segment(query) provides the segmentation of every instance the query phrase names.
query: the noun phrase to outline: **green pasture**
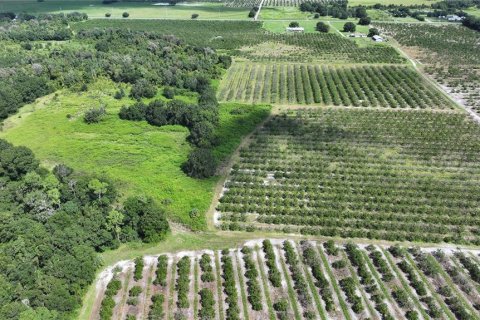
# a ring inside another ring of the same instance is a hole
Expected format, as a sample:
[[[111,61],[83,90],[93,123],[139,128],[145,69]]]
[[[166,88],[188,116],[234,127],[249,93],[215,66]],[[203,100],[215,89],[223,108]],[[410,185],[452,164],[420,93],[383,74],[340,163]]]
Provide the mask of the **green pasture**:
[[[300,11],[298,7],[262,7],[259,17],[260,20],[276,20],[295,19],[302,20],[313,19],[313,13],[304,12]]]
[[[191,148],[186,139],[188,132],[186,128],[179,126],[154,127],[145,122],[134,122],[119,119],[118,112],[122,105],[133,103],[130,99],[116,100],[112,97],[117,88],[111,81],[100,80],[83,93],[78,93],[64,90],[40,99],[34,103],[23,107],[19,113],[6,120],[0,136],[17,145],[24,145],[32,149],[43,165],[50,168],[59,163],[63,163],[77,170],[106,176],[114,182],[123,196],[142,194],[154,197],[157,201],[169,203],[167,207],[171,219],[185,224],[195,229],[203,229],[207,226],[205,216],[191,220],[189,213],[194,207],[205,213],[210,204],[217,178],[201,180],[190,178],[181,171],[181,164],[186,160]],[[224,160],[239,144],[242,136],[248,134],[269,112],[269,106],[244,106],[233,104],[226,104],[221,106],[221,121],[218,132],[222,140],[214,153],[219,160]],[[102,105],[106,107],[107,115],[101,123],[88,125],[82,120],[85,110]],[[235,114],[231,113],[235,109]]]
[[[231,20],[248,19],[248,8],[229,8],[220,3],[204,2],[188,2],[177,4],[176,6],[164,5],[154,5],[156,2],[120,2],[107,5],[102,4],[100,0],[63,1],[53,0],[48,0],[43,2],[31,1],[23,1],[0,1],[0,11],[26,12],[33,13],[56,13],[78,11],[88,14],[90,18],[104,18],[106,13],[111,13],[111,18],[122,18],[122,13],[127,11],[130,15],[128,19],[191,19],[191,15],[195,13],[200,15],[197,19],[220,19]],[[162,4],[162,1],[157,2]]]

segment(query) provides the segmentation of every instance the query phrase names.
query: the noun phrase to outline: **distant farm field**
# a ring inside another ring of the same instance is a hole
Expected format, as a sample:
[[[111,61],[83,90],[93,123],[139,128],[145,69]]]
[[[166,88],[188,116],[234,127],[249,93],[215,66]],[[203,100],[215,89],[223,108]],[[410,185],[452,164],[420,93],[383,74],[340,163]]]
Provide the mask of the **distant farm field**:
[[[74,93],[67,91],[41,99],[37,103],[24,107],[20,114],[5,121],[3,131],[0,136],[17,145],[24,145],[32,149],[45,166],[50,167],[62,162],[78,171],[92,172],[103,175],[115,181],[123,195],[143,194],[151,196],[161,203],[170,203],[167,207],[171,219],[179,221],[196,229],[204,228],[206,224],[204,215],[194,220],[189,215],[190,211],[195,208],[204,213],[209,206],[217,179],[213,178],[202,180],[190,178],[184,174],[180,167],[186,160],[191,147],[186,140],[188,129],[178,126],[155,127],[143,122],[124,121],[119,119],[118,112],[121,106],[133,102],[112,99],[117,87],[109,81],[101,81],[92,85],[86,93]],[[221,123],[218,132],[221,136],[220,145],[213,151],[220,161],[229,156],[240,142],[242,135],[248,134],[268,113],[269,107],[245,107],[238,112],[239,106],[232,104],[226,104],[220,110]],[[89,125],[83,122],[83,115],[86,110],[101,105],[107,106],[107,117],[102,123]]]
[[[250,103],[301,104],[311,104],[400,108],[453,108],[452,104],[436,89],[428,83],[411,68],[404,66],[353,66],[337,67],[325,65],[289,64],[264,64],[236,63],[229,70],[221,84],[219,91],[219,100],[224,101],[236,101]]]
[[[68,1],[48,0],[43,2],[31,1],[0,1],[0,11],[7,11],[37,13],[56,13],[77,11],[88,14],[90,18],[104,18],[106,13],[110,13],[112,19],[122,19],[122,12],[129,12],[129,19],[190,19],[193,13],[199,14],[198,19],[226,19],[231,20],[248,19],[248,10],[241,8],[237,8],[225,7],[223,3],[207,2],[187,2],[178,4],[174,6],[169,6],[166,1],[161,5],[154,5],[154,2],[121,2],[105,5],[98,0]],[[162,1],[157,2],[162,4]]]
[[[397,240],[448,242],[480,244],[480,197],[480,127],[463,112],[410,110],[376,110],[321,108],[285,112],[276,116],[254,135],[249,146],[241,151],[239,161],[234,167],[225,185],[225,191],[217,208],[221,215],[222,228],[233,229],[248,227],[300,232],[304,234]]]
[[[127,28],[134,30],[157,32],[169,35],[174,35],[192,45],[207,46],[226,52],[234,56],[254,61],[309,61],[363,63],[404,63],[405,59],[392,47],[384,44],[376,44],[371,41],[359,45],[354,41],[335,33],[321,34],[322,33],[284,34],[272,33],[262,28],[262,23],[245,21],[192,21],[144,20],[140,21],[126,20],[104,20],[88,21],[73,25],[73,29],[78,32],[84,29],[93,29],[98,27]]]

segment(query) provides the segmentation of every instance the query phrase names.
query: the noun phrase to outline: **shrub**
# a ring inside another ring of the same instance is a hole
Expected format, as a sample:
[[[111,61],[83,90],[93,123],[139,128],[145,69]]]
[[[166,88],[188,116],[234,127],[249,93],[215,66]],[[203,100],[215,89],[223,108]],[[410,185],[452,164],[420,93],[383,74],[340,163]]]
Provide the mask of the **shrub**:
[[[197,148],[190,153],[187,162],[182,165],[182,169],[188,176],[196,178],[207,178],[212,176],[215,174],[216,166],[217,162],[213,154],[211,149],[201,148]]]
[[[378,29],[376,28],[370,28],[369,30],[368,37],[373,37],[375,35],[379,35],[380,33]]]
[[[89,109],[89,110],[85,112],[84,117],[84,121],[88,124],[99,123],[106,114],[106,112],[105,107],[101,106],[103,107]]]
[[[125,120],[129,120],[138,121],[145,120],[146,108],[148,107],[142,102],[138,102],[128,107],[127,106],[123,106],[120,111],[119,114],[120,119]]]
[[[123,12],[122,15],[123,18],[128,18],[129,17],[129,13],[127,12]]]
[[[162,93],[165,98],[169,99],[173,99],[175,95],[175,90],[173,88],[169,87],[166,87],[163,89],[163,93]]]
[[[316,30],[320,32],[327,33],[328,33],[329,29],[329,27],[326,23],[322,22],[318,22],[316,25]]]
[[[110,16],[111,18],[111,13],[105,13],[105,17],[109,18]]]
[[[344,24],[343,31],[346,32],[355,32],[356,30],[356,26],[355,24],[351,22],[348,22]]]
[[[369,17],[362,17],[361,19],[360,17],[358,24],[361,25],[369,25],[371,22],[371,18]]]
[[[191,15],[191,19],[197,19],[199,16],[200,15],[195,13]]]
[[[289,27],[291,28],[295,28],[300,26],[298,22],[290,22]]]
[[[147,80],[145,79],[140,79],[135,82],[136,83],[132,86],[130,96],[133,98],[138,100],[142,98],[152,98],[156,95],[157,89],[154,85]]]

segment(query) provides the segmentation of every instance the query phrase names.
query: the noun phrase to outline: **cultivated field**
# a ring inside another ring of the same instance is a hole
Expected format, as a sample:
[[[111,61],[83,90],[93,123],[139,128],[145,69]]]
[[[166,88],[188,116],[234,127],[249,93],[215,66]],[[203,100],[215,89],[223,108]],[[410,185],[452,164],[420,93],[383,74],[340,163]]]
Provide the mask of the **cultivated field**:
[[[322,34],[318,33],[296,34],[279,34],[270,32],[262,28],[262,23],[243,21],[185,21],[145,20],[139,21],[109,20],[91,21],[73,24],[72,28],[77,32],[99,28],[117,28],[156,32],[160,32],[167,35],[174,35],[189,44],[200,46],[208,46],[215,49],[226,52],[234,56],[256,61],[289,61],[293,62],[302,61],[340,62],[363,63],[404,63],[405,59],[391,46],[369,42],[361,46],[349,39],[334,33]],[[201,32],[192,32],[192,30],[201,30]]]
[[[261,229],[317,235],[431,242],[447,242],[480,244],[479,214],[480,202],[480,127],[464,113],[457,111],[394,110],[329,108],[315,109],[291,110],[275,116],[255,133],[249,146],[240,151],[240,160],[234,166],[224,186],[223,196],[217,207],[220,217],[220,226],[224,229]]]
[[[337,67],[326,65],[287,64],[266,64],[236,63],[228,71],[219,90],[219,101],[239,101],[249,103],[302,104],[312,104],[398,108],[448,108],[453,108],[452,104],[437,90],[411,68],[404,66],[349,66]]]
[[[404,24],[398,24],[382,23],[377,26],[387,34],[392,36],[404,47],[406,52],[420,61],[425,72],[429,74],[458,101],[480,115],[480,33],[461,26],[449,25],[436,26],[432,25]]]
[[[132,261],[122,261],[102,272],[96,286],[96,302],[89,319],[293,319],[473,319],[480,316],[478,309],[480,302],[478,251],[458,251],[365,245],[349,243],[338,245],[333,242],[265,240],[247,242],[243,247],[218,251],[209,250],[140,257]]]

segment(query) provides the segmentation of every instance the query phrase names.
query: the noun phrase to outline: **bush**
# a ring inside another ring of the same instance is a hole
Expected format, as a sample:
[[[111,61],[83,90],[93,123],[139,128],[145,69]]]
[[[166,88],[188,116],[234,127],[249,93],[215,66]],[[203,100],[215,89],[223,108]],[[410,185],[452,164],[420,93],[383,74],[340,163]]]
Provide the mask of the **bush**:
[[[329,29],[329,27],[326,23],[322,22],[318,22],[316,25],[316,31],[322,32],[324,33],[328,33]]]
[[[298,22],[290,22],[289,27],[291,28],[295,28],[300,26]]]
[[[88,124],[99,123],[106,114],[106,112],[105,107],[100,107],[98,108],[93,108],[85,112],[84,117],[84,121]]]
[[[142,98],[152,98],[156,95],[157,89],[154,85],[145,79],[140,79],[135,82],[136,83],[132,86],[130,96],[133,98],[138,100]]]
[[[145,120],[146,108],[148,107],[142,102],[138,102],[128,107],[124,106],[120,109],[119,115],[120,119],[124,120],[128,120],[139,121]]]
[[[187,162],[182,165],[182,169],[188,176],[196,178],[207,178],[212,176],[215,174],[216,166],[216,160],[213,154],[211,149],[201,148],[197,148],[190,153]]]
[[[378,29],[376,28],[370,28],[369,30],[368,37],[373,37],[375,35],[379,35],[380,33]]]
[[[346,32],[355,32],[356,30],[356,26],[355,24],[351,22],[348,22],[344,24],[343,31]]]
[[[163,96],[168,99],[173,99],[175,95],[175,90],[173,88],[169,87],[165,87],[163,90]]]
[[[362,17],[361,19],[360,17],[358,24],[361,25],[369,25],[371,22],[371,18],[369,17]]]
[[[127,12],[123,12],[122,15],[123,18],[128,18],[129,17],[129,13]]]
[[[191,19],[197,19],[199,16],[200,15],[195,13],[191,15]]]
[[[110,16],[111,18],[111,13],[105,13],[105,17],[109,18]]]

